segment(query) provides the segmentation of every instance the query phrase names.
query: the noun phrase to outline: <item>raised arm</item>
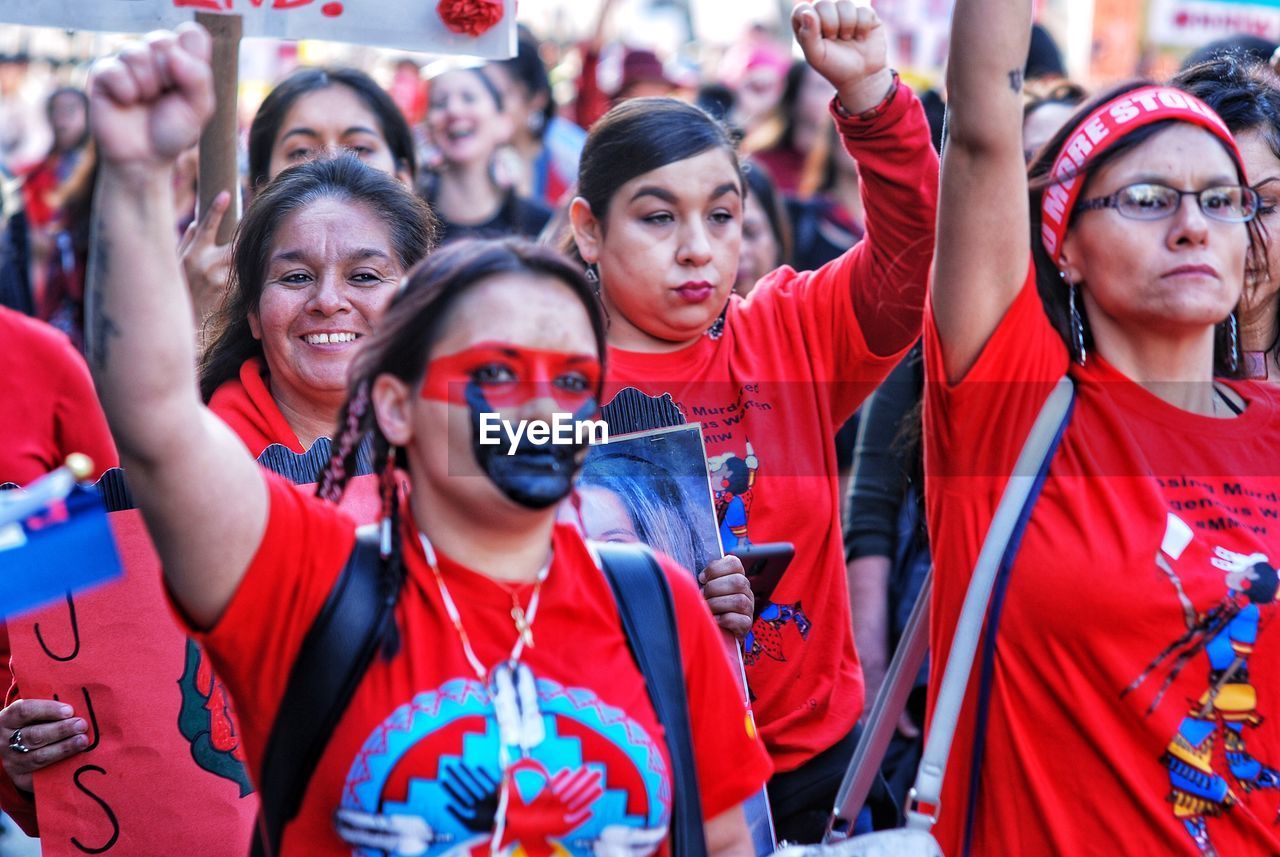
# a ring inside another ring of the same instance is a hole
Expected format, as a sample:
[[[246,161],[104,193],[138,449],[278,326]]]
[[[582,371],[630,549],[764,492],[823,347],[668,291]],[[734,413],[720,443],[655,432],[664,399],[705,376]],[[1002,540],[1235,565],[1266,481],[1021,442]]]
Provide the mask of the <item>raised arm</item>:
[[[938,192],[938,163],[923,110],[909,88],[896,83],[886,64],[887,38],[883,27],[870,6],[855,7],[850,0],[822,0],[815,4],[801,3],[794,8],[791,23],[807,61],[836,87],[838,102],[845,112],[837,121],[844,147],[858,164],[867,235],[855,250],[849,286],[858,323],[872,352],[882,355],[896,354],[919,338],[929,268],[932,260]]]
[[[268,494],[256,464],[231,431],[203,407],[198,396],[190,302],[184,287],[172,230],[172,167],[177,155],[195,142],[214,108],[208,34],[196,25],[185,25],[175,34],[154,35],[96,66],[90,86],[90,121],[101,164],[93,211],[86,324],[90,367],[132,488],[149,527],[174,596],[195,623],[207,627],[218,619],[243,575],[265,528]]]
[[[1022,75],[1030,40],[1031,0],[957,0],[953,16],[947,78],[948,102],[948,135],[943,152],[935,268],[931,299],[948,378],[954,382],[964,377],[1016,296],[1029,268],[1029,211],[1022,139]]]

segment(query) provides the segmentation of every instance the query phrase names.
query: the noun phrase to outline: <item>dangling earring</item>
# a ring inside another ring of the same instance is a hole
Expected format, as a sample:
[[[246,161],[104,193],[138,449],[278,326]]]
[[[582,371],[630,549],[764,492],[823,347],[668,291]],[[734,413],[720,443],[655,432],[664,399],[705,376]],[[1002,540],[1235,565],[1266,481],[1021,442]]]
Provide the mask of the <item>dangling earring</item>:
[[[380,477],[381,482],[380,491],[382,503],[381,516],[379,524],[380,556],[384,561],[392,555],[394,533],[393,519],[394,505],[397,501],[397,493],[395,489],[395,474],[396,446],[391,446],[388,450],[386,463]]]
[[[1238,371],[1239,365],[1239,349],[1238,324],[1234,310],[1228,317],[1227,321],[1228,335],[1228,369],[1233,374]]]
[[[718,340],[722,335],[724,330],[728,306],[727,301],[722,311],[713,323],[703,334],[713,340]]]
[[[584,273],[584,277],[591,287],[597,298],[604,315],[605,322],[607,330],[611,325],[611,316],[602,294],[602,286],[597,263],[587,263]]]
[[[1067,274],[1065,270],[1060,270],[1059,275],[1068,284],[1068,297],[1071,338],[1072,359],[1081,366],[1085,365],[1087,357],[1085,342],[1085,333],[1082,313],[1079,307],[1079,298],[1076,285]]]

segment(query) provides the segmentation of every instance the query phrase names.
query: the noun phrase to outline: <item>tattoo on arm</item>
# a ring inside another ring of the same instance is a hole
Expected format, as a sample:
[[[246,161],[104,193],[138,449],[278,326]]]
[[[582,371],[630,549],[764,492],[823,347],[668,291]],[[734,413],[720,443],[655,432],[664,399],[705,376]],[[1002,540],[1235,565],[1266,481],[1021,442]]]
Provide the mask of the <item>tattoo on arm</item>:
[[[1014,93],[1021,93],[1024,83],[1024,72],[1019,69],[1015,69],[1008,72],[1009,83],[1011,88]]]
[[[91,242],[86,301],[86,315],[87,351],[92,368],[99,370],[105,369],[107,365],[110,340],[120,335],[120,329],[105,310],[104,303],[103,286],[110,268],[110,250],[108,241],[103,235],[95,212],[91,230]]]

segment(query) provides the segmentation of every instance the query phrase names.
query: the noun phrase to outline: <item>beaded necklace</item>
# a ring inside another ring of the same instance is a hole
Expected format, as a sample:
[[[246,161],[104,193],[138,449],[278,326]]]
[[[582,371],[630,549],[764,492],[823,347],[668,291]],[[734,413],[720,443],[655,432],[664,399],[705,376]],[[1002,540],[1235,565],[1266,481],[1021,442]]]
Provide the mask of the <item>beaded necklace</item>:
[[[420,541],[446,611],[461,643],[464,655],[492,702],[499,727],[499,763],[502,771],[500,792],[489,852],[496,857],[501,851],[509,799],[511,757],[509,747],[518,747],[523,758],[545,739],[545,728],[539,708],[535,678],[527,665],[519,661],[525,649],[534,647],[532,628],[538,609],[542,587],[549,574],[552,559],[551,555],[538,573],[527,611],[521,608],[515,593],[511,592],[513,607],[511,613],[517,632],[517,639],[508,657],[490,670],[486,669],[475,653],[455,603],[440,571],[434,548],[424,534],[419,533]]]

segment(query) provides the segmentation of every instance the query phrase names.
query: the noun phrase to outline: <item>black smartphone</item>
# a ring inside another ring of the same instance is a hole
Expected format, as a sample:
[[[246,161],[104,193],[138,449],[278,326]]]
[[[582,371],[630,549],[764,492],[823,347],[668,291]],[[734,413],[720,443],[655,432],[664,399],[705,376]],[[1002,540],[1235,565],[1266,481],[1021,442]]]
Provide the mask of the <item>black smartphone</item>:
[[[754,543],[736,548],[728,553],[739,558],[743,566],[756,598],[768,600],[794,556],[794,544],[787,542],[773,542],[771,543]]]

